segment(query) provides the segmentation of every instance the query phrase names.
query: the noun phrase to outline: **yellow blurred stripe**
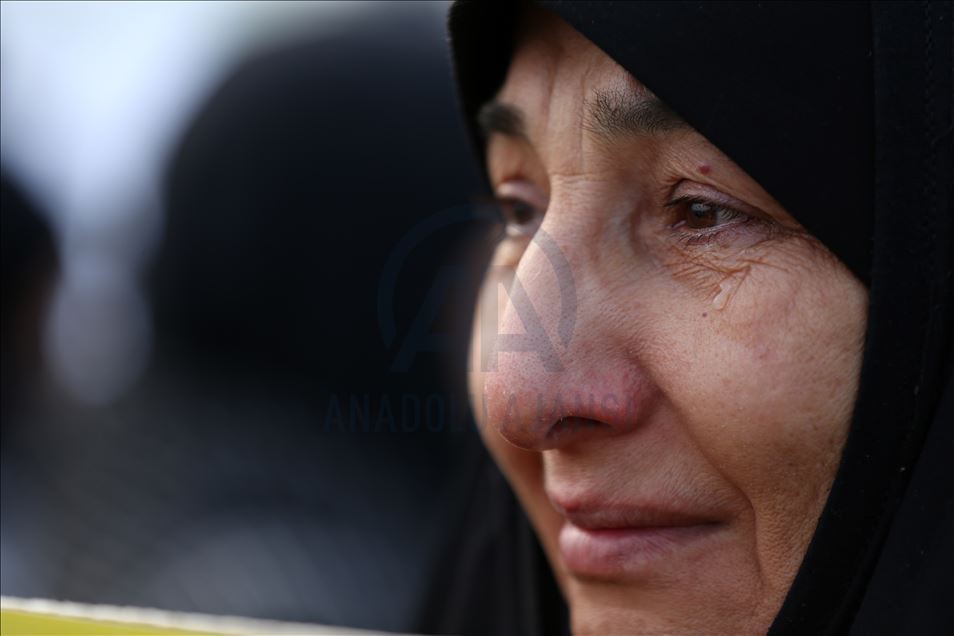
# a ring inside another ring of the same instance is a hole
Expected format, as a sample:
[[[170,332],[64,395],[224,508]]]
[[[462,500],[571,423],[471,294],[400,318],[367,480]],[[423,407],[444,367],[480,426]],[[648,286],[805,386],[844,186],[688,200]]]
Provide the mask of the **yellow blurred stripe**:
[[[182,636],[215,636],[214,632],[199,632],[195,631],[118,622],[55,616],[15,610],[2,609],[0,613],[0,635],[9,636],[147,636],[172,634]]]

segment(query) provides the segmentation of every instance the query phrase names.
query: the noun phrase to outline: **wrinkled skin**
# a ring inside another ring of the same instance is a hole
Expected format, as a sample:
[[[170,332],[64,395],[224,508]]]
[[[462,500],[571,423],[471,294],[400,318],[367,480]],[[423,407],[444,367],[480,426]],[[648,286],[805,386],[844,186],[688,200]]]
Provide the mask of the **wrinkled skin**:
[[[529,514],[571,608],[572,626],[576,634],[764,634],[778,611],[808,546],[838,465],[857,388],[867,304],[866,288],[750,177],[698,133],[685,127],[603,135],[590,107],[608,95],[624,100],[651,97],[647,89],[559,17],[534,9],[522,34],[498,100],[523,112],[527,136],[497,133],[488,137],[488,169],[497,195],[519,202],[532,213],[511,213],[509,232],[497,248],[483,285],[473,335],[469,378],[472,404],[486,442]],[[559,537],[569,511],[590,505],[672,509],[700,522],[704,536],[598,572],[566,562]],[[542,246],[541,237],[556,244],[571,274],[571,285]],[[577,301],[570,339],[561,336],[567,293]],[[535,334],[523,350],[495,334]],[[686,196],[704,205],[667,204]]]

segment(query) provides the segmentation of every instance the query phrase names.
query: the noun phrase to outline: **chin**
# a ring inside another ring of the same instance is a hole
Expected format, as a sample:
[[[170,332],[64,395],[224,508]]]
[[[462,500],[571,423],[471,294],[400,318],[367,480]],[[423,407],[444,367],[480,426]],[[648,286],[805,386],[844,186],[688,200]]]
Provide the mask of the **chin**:
[[[570,608],[572,632],[575,636],[656,635],[730,635],[734,636],[766,634],[778,608],[752,607],[749,599],[710,598],[700,602],[689,602],[688,598],[696,598],[691,589],[684,590],[670,589],[670,599],[635,587],[620,586],[594,581],[581,581],[571,579],[568,583],[567,598]]]
[[[773,587],[764,578],[752,549],[754,538],[749,531],[751,521],[744,518],[734,522],[693,524],[689,519],[683,525],[613,530],[581,530],[568,521],[549,525],[543,544],[556,547],[548,551],[554,570],[561,573],[562,586],[570,609],[572,630],[575,635],[692,634],[765,634],[784,599],[788,585],[781,582]],[[797,568],[797,559],[784,567],[791,574],[786,579],[789,584]]]

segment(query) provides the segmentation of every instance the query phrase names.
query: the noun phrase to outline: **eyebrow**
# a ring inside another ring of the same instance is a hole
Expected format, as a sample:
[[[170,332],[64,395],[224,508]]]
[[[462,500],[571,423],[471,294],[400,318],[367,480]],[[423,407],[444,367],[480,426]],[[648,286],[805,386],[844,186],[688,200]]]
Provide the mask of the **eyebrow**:
[[[592,100],[585,101],[584,127],[599,136],[610,138],[628,135],[644,136],[691,128],[688,123],[657,97],[651,94],[636,95],[630,92],[617,89],[596,92]]]
[[[483,105],[479,110],[477,116],[477,121],[484,138],[488,139],[494,134],[500,134],[511,137],[527,138],[526,131],[525,117],[520,109],[512,105],[495,100],[491,100]]]
[[[599,137],[613,139],[625,136],[645,136],[677,130],[691,128],[689,124],[658,98],[651,94],[641,95],[618,89],[596,91],[591,99],[585,99],[584,128]],[[477,121],[485,140],[495,133],[513,137],[527,138],[525,114],[515,106],[492,99],[478,110]]]

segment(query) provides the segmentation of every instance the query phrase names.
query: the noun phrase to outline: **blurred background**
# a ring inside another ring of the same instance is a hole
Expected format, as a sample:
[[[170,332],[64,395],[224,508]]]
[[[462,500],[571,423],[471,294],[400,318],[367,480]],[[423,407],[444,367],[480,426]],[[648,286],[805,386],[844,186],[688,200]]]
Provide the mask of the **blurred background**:
[[[482,240],[496,229],[477,199],[481,186],[455,107],[443,2],[401,3],[191,2],[3,2],[0,6],[0,104],[2,108],[2,391],[0,593],[429,633],[507,633],[494,622],[535,611],[507,592],[528,585],[517,553],[537,549],[512,540],[525,521],[478,440],[463,393],[466,336],[477,276],[488,253]]]

